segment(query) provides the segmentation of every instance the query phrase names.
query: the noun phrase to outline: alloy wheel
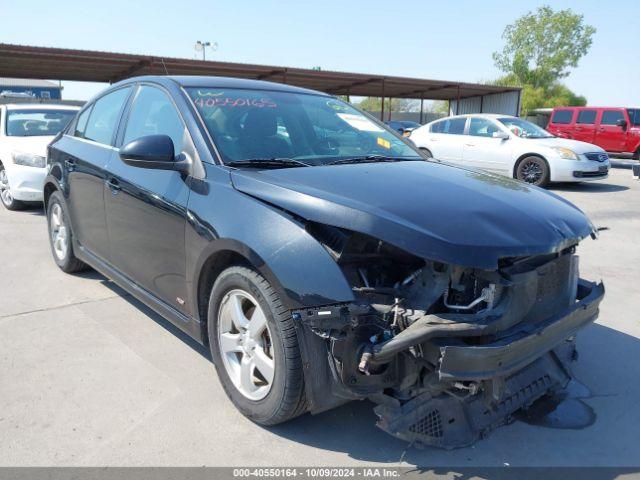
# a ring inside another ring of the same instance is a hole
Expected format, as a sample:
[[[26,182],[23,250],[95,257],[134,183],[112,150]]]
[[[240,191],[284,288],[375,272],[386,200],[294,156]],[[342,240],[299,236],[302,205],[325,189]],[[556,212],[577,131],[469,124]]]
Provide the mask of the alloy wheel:
[[[68,230],[62,209],[59,203],[55,203],[52,207],[51,211],[50,226],[50,232],[53,249],[56,256],[61,261],[65,259],[67,255],[69,240]]]
[[[13,202],[13,198],[10,189],[8,178],[6,172],[5,168],[0,168],[0,197],[2,201],[5,205],[11,205]]]
[[[265,314],[256,300],[248,293],[239,289],[229,291],[224,297],[220,305],[218,316],[218,342],[222,359],[227,373],[233,384],[242,395],[253,401],[259,401],[266,397],[270,390],[274,379],[275,369],[274,351],[272,341],[272,337]]]
[[[534,184],[539,182],[542,178],[544,173],[542,167],[536,162],[532,161],[528,161],[521,167],[521,172],[522,178],[525,182]]]

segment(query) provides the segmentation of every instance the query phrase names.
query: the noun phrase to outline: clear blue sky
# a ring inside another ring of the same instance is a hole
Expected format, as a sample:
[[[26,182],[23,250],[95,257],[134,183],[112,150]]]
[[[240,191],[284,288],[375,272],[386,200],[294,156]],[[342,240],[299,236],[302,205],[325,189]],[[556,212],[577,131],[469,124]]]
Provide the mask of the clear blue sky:
[[[639,0],[522,2],[514,1],[424,1],[307,1],[211,0],[150,1],[146,0],[0,0],[2,25],[0,42],[195,58],[194,44],[197,39],[219,42],[219,51],[207,55],[218,60],[300,67],[320,66],[325,69],[477,82],[492,79],[499,75],[492,62],[491,54],[502,47],[501,35],[505,26],[522,14],[546,2],[555,8],[570,8],[585,15],[586,22],[598,28],[591,51],[565,81],[577,93],[587,96],[591,105],[639,105],[640,61],[637,38],[640,4]],[[86,99],[99,90],[103,85],[65,82],[64,97]]]

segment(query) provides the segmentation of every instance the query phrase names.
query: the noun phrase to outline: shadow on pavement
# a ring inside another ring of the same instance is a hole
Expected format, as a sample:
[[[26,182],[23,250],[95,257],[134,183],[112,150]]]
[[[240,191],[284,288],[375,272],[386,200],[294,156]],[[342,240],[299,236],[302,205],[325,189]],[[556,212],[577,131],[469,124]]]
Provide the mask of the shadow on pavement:
[[[552,191],[570,191],[590,193],[606,193],[619,192],[629,190],[629,187],[620,185],[603,183],[591,183],[584,182],[580,183],[558,183],[552,184],[548,189]]]
[[[121,297],[133,306],[142,312],[159,325],[164,328],[205,358],[211,360],[210,352],[207,347],[202,345],[170,322],[123,289],[115,283],[94,270],[91,270],[81,275],[92,275],[103,280],[104,285],[116,294]],[[93,276],[86,278],[94,278]]]
[[[454,473],[456,478],[462,479],[476,476],[471,474],[468,467],[503,466],[502,461],[507,461],[513,466],[541,466],[550,465],[579,467],[599,465],[626,467],[635,467],[640,457],[640,445],[637,441],[637,405],[640,389],[634,379],[640,378],[640,339],[599,324],[594,324],[578,336],[579,359],[574,368],[578,373],[578,380],[591,391],[591,395],[584,398],[594,408],[597,419],[594,424],[582,430],[571,430],[569,445],[566,434],[551,428],[527,425],[516,421],[520,431],[524,426],[527,435],[539,442],[544,440],[546,457],[531,457],[527,448],[514,447],[511,451],[503,451],[505,437],[491,441],[495,431],[471,447],[449,451],[433,448],[418,449],[377,429],[372,403],[367,401],[354,401],[332,410],[316,415],[306,414],[282,425],[264,428],[272,433],[292,441],[324,450],[342,452],[359,461],[395,464],[402,462],[403,466],[416,466],[417,471],[432,471],[441,474]],[[105,285],[205,358],[210,359],[208,348],[200,344],[112,282],[92,271],[84,274],[91,278],[102,278]],[[488,468],[483,474],[483,478],[504,478],[505,470]],[[525,445],[525,439],[513,436],[513,432],[506,432],[507,443]],[[608,478],[607,469],[599,470],[599,478]],[[610,478],[616,478],[621,472],[612,472]],[[608,452],[605,458],[594,452]],[[562,452],[578,452],[571,456]],[[498,429],[517,428],[513,425]]]
[[[309,414],[282,425],[269,428],[270,431],[285,438],[321,449],[344,452],[354,459],[373,462],[396,463],[403,459],[404,464],[420,466],[433,465],[502,466],[495,459],[508,459],[511,465],[526,466],[562,465],[575,466],[630,466],[637,465],[640,457],[640,445],[633,441],[637,434],[637,425],[633,422],[611,422],[609,417],[624,413],[609,410],[603,413],[602,402],[591,403],[597,416],[595,424],[582,430],[572,430],[570,435],[575,438],[568,446],[566,431],[564,435],[546,434],[544,438],[549,440],[545,447],[553,458],[536,458],[534,465],[528,465],[531,461],[526,448],[516,448],[512,451],[496,451],[497,442],[492,442],[491,437],[501,429],[489,434],[488,439],[478,441],[474,446],[450,451],[433,448],[417,449],[375,428],[376,417],[372,411],[373,405],[369,402],[352,402],[339,408],[314,416]],[[617,406],[622,402],[631,408],[638,403],[628,386],[632,378],[639,378],[640,339],[601,325],[594,324],[579,336],[580,357],[578,364],[582,363],[583,371],[589,364],[600,365],[598,374],[579,380],[587,385],[592,394],[584,399],[588,402],[599,397],[617,397]],[[596,458],[585,453],[580,456],[584,463],[580,465],[567,464],[567,458],[561,453],[566,449],[576,451],[587,449],[591,451],[608,451],[607,458]],[[533,436],[538,431],[552,432],[556,429],[526,425]],[[435,471],[444,474],[447,469],[429,467]],[[514,439],[518,444],[525,445],[525,439]],[[466,478],[463,472],[455,478]],[[456,472],[456,467],[450,467],[450,472]]]

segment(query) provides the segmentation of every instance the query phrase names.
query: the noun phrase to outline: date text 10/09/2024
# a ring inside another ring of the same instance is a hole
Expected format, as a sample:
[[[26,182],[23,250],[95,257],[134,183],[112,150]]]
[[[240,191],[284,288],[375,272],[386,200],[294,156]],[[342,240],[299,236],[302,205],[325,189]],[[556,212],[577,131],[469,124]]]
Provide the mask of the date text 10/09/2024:
[[[336,478],[394,478],[400,476],[400,470],[391,468],[332,468],[326,467],[310,468],[299,468],[290,467],[286,468],[239,468],[233,469],[233,478],[306,478],[313,479]]]

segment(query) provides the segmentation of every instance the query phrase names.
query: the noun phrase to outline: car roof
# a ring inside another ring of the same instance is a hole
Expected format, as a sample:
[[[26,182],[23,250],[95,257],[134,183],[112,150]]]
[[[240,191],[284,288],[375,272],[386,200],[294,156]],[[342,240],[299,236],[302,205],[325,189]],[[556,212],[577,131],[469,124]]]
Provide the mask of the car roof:
[[[622,109],[620,110],[629,109],[636,109],[640,107],[634,107],[606,106],[562,106],[560,107],[554,107],[553,111],[558,110],[581,110],[588,109],[586,110],[601,109]]]
[[[79,110],[80,106],[73,105],[49,104],[41,103],[21,103],[17,104],[8,104],[2,105],[9,110],[30,110],[34,109],[53,110]]]
[[[453,118],[465,118],[469,117],[486,118],[496,119],[501,118],[519,118],[512,115],[501,114],[479,113],[475,113],[473,114],[466,114],[454,115],[440,118],[428,123],[427,125],[440,121]]]
[[[139,76],[124,80],[117,84],[122,84],[145,81],[157,83],[165,86],[168,82],[172,82],[186,88],[194,87],[211,88],[229,88],[242,89],[263,90],[330,96],[327,93],[279,83],[264,81],[229,77],[209,76]]]

